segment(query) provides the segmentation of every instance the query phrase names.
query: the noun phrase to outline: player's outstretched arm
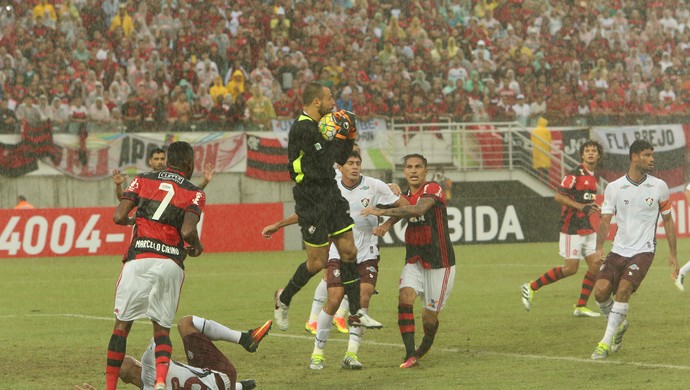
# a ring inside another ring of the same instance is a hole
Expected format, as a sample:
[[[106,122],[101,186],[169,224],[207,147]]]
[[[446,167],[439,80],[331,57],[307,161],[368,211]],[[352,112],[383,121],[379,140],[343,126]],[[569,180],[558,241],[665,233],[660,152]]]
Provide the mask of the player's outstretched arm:
[[[198,186],[199,188],[203,190],[212,180],[215,170],[215,166],[212,164],[208,163],[204,165],[203,176],[203,180]]]
[[[270,239],[272,235],[282,228],[290,225],[297,224],[299,220],[297,214],[293,214],[288,217],[280,221],[267,226],[263,228],[262,232],[262,236],[268,239]]]
[[[128,177],[126,175],[122,175],[120,170],[118,169],[113,169],[112,174],[113,181],[115,185],[115,191],[117,200],[121,199],[124,191],[123,190],[122,185]]]
[[[371,215],[404,218],[419,217],[423,215],[435,205],[436,201],[430,197],[423,197],[414,205],[409,205],[401,207],[388,209],[370,208],[366,208],[361,211],[361,215],[366,216]]]

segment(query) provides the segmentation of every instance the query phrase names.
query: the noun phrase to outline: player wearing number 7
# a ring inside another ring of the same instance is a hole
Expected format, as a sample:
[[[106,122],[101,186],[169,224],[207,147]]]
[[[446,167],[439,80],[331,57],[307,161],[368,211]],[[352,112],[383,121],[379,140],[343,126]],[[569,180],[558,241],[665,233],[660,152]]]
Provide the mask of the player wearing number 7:
[[[204,192],[189,181],[194,169],[194,150],[187,142],[173,142],[168,149],[168,168],[163,171],[140,173],[128,186],[114,214],[114,222],[121,225],[134,224],[133,238],[123,260],[124,264],[116,287],[114,312],[115,324],[108,348],[106,374],[106,390],[116,389],[119,372],[125,355],[127,337],[134,320],[147,317],[152,321],[155,346],[156,375],[155,390],[164,389],[172,350],[169,331],[176,312],[184,276],[184,261],[187,255],[194,257],[199,256],[203,250],[196,227],[206,200]],[[127,216],[136,207],[135,218]],[[185,240],[191,247],[185,248]]]

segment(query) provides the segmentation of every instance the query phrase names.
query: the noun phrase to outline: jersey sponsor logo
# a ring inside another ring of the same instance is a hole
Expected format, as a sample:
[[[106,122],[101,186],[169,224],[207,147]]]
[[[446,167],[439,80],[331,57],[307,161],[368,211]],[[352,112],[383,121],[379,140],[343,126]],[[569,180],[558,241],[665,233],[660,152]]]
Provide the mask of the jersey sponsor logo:
[[[139,188],[139,179],[138,177],[134,177],[136,178],[131,182],[126,191],[127,192],[132,192],[137,189]]]
[[[590,200],[595,201],[596,199],[596,194],[588,193],[584,193],[583,196],[584,200]]]
[[[366,185],[362,186],[359,188],[363,191],[365,191],[369,189],[370,187]]]
[[[654,202],[654,199],[652,197],[648,197],[644,199],[646,200],[644,201],[649,205],[647,206],[652,206]]]
[[[627,205],[629,205],[629,200],[624,200],[624,204]]]
[[[199,202],[201,198],[204,195],[200,192],[197,192],[195,197],[192,201],[192,203],[198,206],[199,206]]]
[[[180,251],[177,247],[166,245],[162,243],[155,242],[151,240],[145,239],[137,239],[134,245],[135,249],[150,249],[160,253],[173,255],[178,256],[180,255]]]
[[[162,171],[163,172],[159,172],[158,177],[159,179],[173,181],[179,184],[183,183],[185,179],[181,176],[178,174],[170,172]]]
[[[368,207],[371,201],[369,198],[362,198],[361,201],[361,205],[362,203],[363,207]]]
[[[620,189],[626,189],[630,187],[630,185],[628,184],[626,184],[622,186],[621,185]]]

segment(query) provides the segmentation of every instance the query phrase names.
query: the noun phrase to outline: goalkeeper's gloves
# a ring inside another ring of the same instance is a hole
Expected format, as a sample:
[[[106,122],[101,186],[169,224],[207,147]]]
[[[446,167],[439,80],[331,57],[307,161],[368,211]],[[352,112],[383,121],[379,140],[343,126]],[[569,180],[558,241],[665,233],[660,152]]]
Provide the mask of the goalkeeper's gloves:
[[[356,122],[356,115],[350,111],[344,110],[333,112],[333,116],[338,127],[338,131],[335,136],[335,137],[343,140],[348,139],[352,140],[356,139],[357,135]]]

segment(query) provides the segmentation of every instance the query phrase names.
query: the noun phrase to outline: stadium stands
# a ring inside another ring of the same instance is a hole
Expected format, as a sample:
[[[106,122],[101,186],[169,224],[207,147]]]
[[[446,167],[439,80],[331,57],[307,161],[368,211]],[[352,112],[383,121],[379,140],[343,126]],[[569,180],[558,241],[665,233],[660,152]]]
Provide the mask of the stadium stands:
[[[5,0],[0,11],[0,113],[3,117],[0,133],[18,132],[17,124],[32,115],[52,122],[55,130],[76,133],[86,126],[89,131],[141,131],[248,130],[267,129],[273,117],[292,117],[300,108],[301,87],[314,79],[331,86],[339,104],[362,115],[386,116],[409,122],[431,123],[446,117],[456,121],[517,121],[530,127],[540,115],[548,118],[551,125],[613,125],[667,123],[687,123],[690,101],[690,74],[686,71],[690,52],[690,11],[684,1],[526,0],[335,0],[331,2],[302,1],[198,0]]]

